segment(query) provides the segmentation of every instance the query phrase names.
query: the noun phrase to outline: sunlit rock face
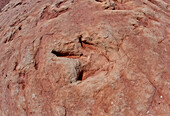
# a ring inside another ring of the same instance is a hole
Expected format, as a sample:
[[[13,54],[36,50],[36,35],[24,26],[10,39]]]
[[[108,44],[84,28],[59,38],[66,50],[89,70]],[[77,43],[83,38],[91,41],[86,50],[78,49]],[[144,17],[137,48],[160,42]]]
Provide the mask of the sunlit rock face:
[[[170,112],[170,19],[170,11],[169,0],[10,0],[1,0],[0,3],[0,80],[0,116],[169,116]]]

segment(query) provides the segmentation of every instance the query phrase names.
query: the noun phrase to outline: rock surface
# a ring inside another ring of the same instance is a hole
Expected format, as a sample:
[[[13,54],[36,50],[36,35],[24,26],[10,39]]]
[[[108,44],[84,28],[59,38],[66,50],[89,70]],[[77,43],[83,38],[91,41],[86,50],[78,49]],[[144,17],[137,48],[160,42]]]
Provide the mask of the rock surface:
[[[0,116],[169,116],[170,112],[170,19],[170,0],[10,0],[5,7],[1,0],[2,11],[0,14],[0,103]]]
[[[5,5],[9,3],[10,0],[0,0],[0,12],[1,10]]]

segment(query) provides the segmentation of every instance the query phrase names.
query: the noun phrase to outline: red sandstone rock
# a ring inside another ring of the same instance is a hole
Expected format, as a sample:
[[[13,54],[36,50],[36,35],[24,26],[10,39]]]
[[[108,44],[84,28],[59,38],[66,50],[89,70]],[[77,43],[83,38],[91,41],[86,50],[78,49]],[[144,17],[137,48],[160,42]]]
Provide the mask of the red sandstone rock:
[[[0,10],[7,4],[8,4],[10,0],[0,0]]]
[[[11,0],[2,10],[0,14],[0,106],[0,115],[3,116],[87,116],[169,116],[170,112],[170,21],[170,9],[168,0]]]

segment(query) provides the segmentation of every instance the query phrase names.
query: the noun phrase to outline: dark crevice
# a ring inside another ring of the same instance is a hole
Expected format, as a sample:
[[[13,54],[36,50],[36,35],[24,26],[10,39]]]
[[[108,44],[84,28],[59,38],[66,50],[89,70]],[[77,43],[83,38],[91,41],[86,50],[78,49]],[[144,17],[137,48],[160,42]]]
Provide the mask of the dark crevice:
[[[79,40],[80,45],[81,43],[81,47],[83,47],[82,35],[81,34],[78,38]]]
[[[110,10],[108,9],[112,10],[116,10],[115,7],[114,7],[110,9],[110,6],[109,6],[104,9],[108,10],[106,9]]]
[[[94,0],[97,2],[102,2],[102,0]]]
[[[58,57],[65,57],[75,59],[79,57],[83,56],[83,53],[78,53],[76,54],[68,51],[64,52],[65,51],[59,51],[53,50],[50,52]]]
[[[158,41],[158,45],[159,44],[163,43],[165,39]]]
[[[89,42],[85,40],[82,40],[83,36],[81,34],[79,37],[78,35],[79,43],[80,43],[82,48],[84,47],[84,44],[93,45],[95,44]]]
[[[82,81],[83,79],[83,70],[80,72],[79,73],[77,77],[77,81]]]
[[[83,53],[81,53],[80,56],[83,56]]]
[[[82,52],[81,54],[77,54],[69,52],[66,52],[53,50],[50,52],[58,57],[62,57],[75,56],[76,57],[83,56]]]
[[[39,45],[35,53],[34,58],[35,59],[34,62],[34,66],[35,70],[38,70],[39,64],[39,59],[38,61],[39,57],[39,53],[41,44],[43,37],[42,35],[39,40]],[[34,40],[33,43],[35,42]]]
[[[16,4],[13,8],[14,8],[22,4],[22,2],[20,2]]]
[[[60,7],[60,6],[63,2],[64,1],[60,2],[54,5],[58,8]]]
[[[35,70],[38,70],[38,62],[35,62],[34,65]]]
[[[63,4],[68,1],[66,0],[65,1],[61,1],[58,3],[54,5],[58,8]]]
[[[17,29],[20,30],[22,29],[21,26]]]
[[[15,62],[15,65],[13,70],[15,71],[18,65],[18,62]]]
[[[8,90],[9,88],[9,83],[7,86]]]
[[[42,11],[40,15],[40,19],[43,19],[44,18],[44,14],[46,11],[48,7],[49,6],[45,6]]]
[[[82,43],[90,45],[94,45],[94,44],[89,42],[85,40],[86,41],[82,41]]]
[[[58,51],[52,50],[51,53],[59,57],[72,56],[76,56],[74,54],[67,52]]]

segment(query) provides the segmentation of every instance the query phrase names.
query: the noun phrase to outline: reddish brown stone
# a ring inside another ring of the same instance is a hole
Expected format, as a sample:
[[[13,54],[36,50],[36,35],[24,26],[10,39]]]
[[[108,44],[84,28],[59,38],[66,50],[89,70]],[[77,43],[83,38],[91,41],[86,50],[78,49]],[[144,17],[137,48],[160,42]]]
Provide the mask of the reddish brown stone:
[[[5,5],[9,3],[10,0],[0,0],[0,12],[1,10]]]
[[[170,9],[168,0],[12,0],[4,7],[4,3],[0,3],[2,10],[0,14],[0,106],[0,116],[69,116],[169,116],[170,112],[170,27]]]

